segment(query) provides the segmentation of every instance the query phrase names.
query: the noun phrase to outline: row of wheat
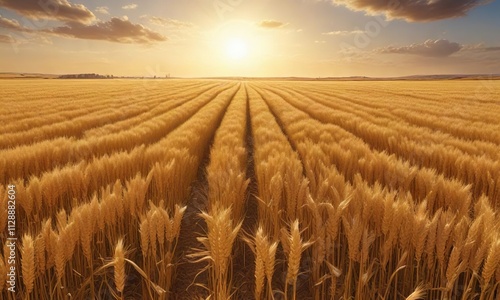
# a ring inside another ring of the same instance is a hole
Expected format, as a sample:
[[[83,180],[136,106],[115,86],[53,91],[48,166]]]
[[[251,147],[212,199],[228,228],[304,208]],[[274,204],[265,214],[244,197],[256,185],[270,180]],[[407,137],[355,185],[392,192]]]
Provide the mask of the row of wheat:
[[[189,256],[194,260],[206,263],[205,269],[208,274],[207,282],[200,282],[201,285],[206,284],[211,299],[220,300],[231,298],[234,290],[233,273],[233,255],[240,255],[234,245],[241,228],[245,212],[246,194],[249,182],[247,178],[247,152],[246,148],[247,120],[247,101],[246,90],[244,86],[238,90],[227,110],[214,138],[210,152],[210,161],[206,169],[206,178],[208,187],[207,200],[207,209],[200,214],[206,225],[204,229],[205,234],[197,238],[202,246]]]
[[[289,85],[284,84],[286,88],[297,90],[301,88],[314,92],[320,91],[332,99],[339,100],[347,100],[351,104],[360,104],[369,108],[376,108],[389,111],[394,117],[413,122],[414,119],[418,126],[422,119],[431,123],[423,123],[422,127],[429,127],[451,133],[457,136],[469,137],[473,140],[482,139],[488,139],[491,133],[483,136],[482,130],[473,130],[465,125],[473,124],[475,129],[483,123],[488,126],[500,123],[497,117],[498,109],[495,99],[498,95],[498,85],[496,81],[482,82],[469,81],[458,84],[454,82],[422,82],[418,84],[414,82],[391,82],[387,83],[375,82],[367,82],[356,85],[349,83],[330,83],[324,84],[318,83],[313,86],[309,84],[303,85],[299,84]],[[440,124],[442,119],[450,121],[448,125]],[[366,90],[370,90],[370,97],[366,96]],[[422,114],[414,114],[415,109]]]
[[[59,95],[62,91],[58,91],[53,94],[45,90],[40,90],[37,95],[31,95],[29,106],[20,108],[23,102],[14,102],[7,106],[6,113],[1,120],[7,124],[0,129],[2,148],[11,147],[32,143],[58,136],[78,136],[88,129],[103,127],[103,123],[111,123],[120,122],[120,113],[127,115],[124,119],[148,116],[138,111],[143,109],[152,110],[149,114],[157,111],[159,106],[171,99],[165,99],[157,90],[142,101],[130,101],[130,91],[126,87],[115,91],[110,91],[110,87],[99,85],[85,92],[85,97],[79,97],[69,96],[62,92],[63,98]],[[197,89],[207,85],[207,83],[193,82],[187,82],[170,88],[169,94],[173,96],[180,95],[188,89]],[[40,101],[34,101],[38,96]],[[112,118],[108,121],[104,118]],[[66,100],[70,97],[72,101]]]
[[[135,176],[139,172],[145,176],[155,163],[163,161],[167,152],[185,152],[182,147],[173,148],[168,138],[164,138],[146,147],[142,146],[136,147],[129,151],[120,151],[112,154],[81,161],[76,164],[69,164],[60,168],[58,167],[49,172],[43,173],[40,177],[32,176],[29,181],[25,180],[28,176],[17,179],[13,176],[9,181],[17,186],[19,196],[19,206],[24,209],[19,212],[20,217],[24,217],[24,211],[29,216],[33,210],[33,217],[36,226],[37,222],[47,217],[53,216],[55,211],[62,208],[68,210],[75,205],[74,201],[67,201],[75,199],[77,203],[90,198],[103,187],[119,179],[124,181]],[[171,123],[183,123],[190,115],[184,114],[175,115],[173,110],[170,119]],[[58,148],[58,143],[49,145]],[[181,157],[190,157],[185,155],[177,154]],[[196,169],[191,171],[196,173]],[[61,182],[66,183],[61,186]],[[0,221],[5,221],[1,217]]]
[[[298,292],[298,278],[300,270],[301,255],[310,243],[303,240],[299,223],[302,219],[302,213],[308,192],[308,182],[303,175],[303,169],[299,156],[293,149],[266,104],[258,95],[254,89],[250,87],[248,91],[254,150],[255,176],[258,187],[258,211],[257,228],[251,237],[246,238],[255,255],[255,299],[272,299],[276,295],[283,295],[287,299],[296,299]]]
[[[19,180],[7,173],[8,179],[15,183],[18,201],[17,218],[26,222],[18,222],[17,231],[22,237],[20,251],[22,269],[16,280],[24,283],[15,294],[3,294],[12,299],[16,297],[39,299],[91,298],[136,297],[142,293],[153,298],[168,298],[175,268],[176,247],[186,203],[190,193],[190,186],[195,178],[200,164],[227,106],[238,88],[235,83],[202,96],[201,100],[194,100],[187,103],[188,107],[203,105],[193,116],[187,109],[169,111],[169,119],[181,125],[153,144],[99,157],[73,165],[55,169],[39,177],[23,177]],[[6,247],[0,260],[0,273],[5,276],[8,263]],[[0,224],[5,229],[7,218],[6,211],[1,209]],[[7,197],[1,196],[2,207],[7,207]],[[2,185],[2,195],[8,195]],[[2,277],[2,290],[6,280]]]
[[[139,120],[131,118],[118,125],[118,130],[106,130],[106,132],[86,136],[84,131],[81,138],[61,137],[41,141],[37,143],[24,145],[17,147],[0,150],[0,166],[5,172],[0,175],[0,183],[6,184],[8,178],[25,178],[69,164],[83,160],[87,160],[122,150],[129,150],[142,144],[150,144],[159,140],[167,133],[178,126],[184,121],[195,113],[222,90],[219,83],[211,86],[210,92],[205,92],[195,89],[184,94],[181,98],[167,101],[156,111],[138,116]],[[21,137],[25,132],[20,132]],[[171,96],[176,97],[175,93]]]
[[[446,117],[447,113],[458,110],[450,104],[458,105],[452,101],[444,112],[441,108],[447,104],[439,103],[442,107],[437,107],[430,111],[417,109],[420,103],[408,101],[397,104],[397,98],[390,97],[378,98],[373,95],[368,99],[356,99],[345,97],[325,91],[315,89],[310,91],[305,95],[311,99],[330,108],[348,113],[374,124],[385,127],[387,133],[397,132],[409,139],[414,139],[418,137],[430,143],[436,143],[454,147],[470,155],[483,155],[496,159],[498,155],[495,142],[482,141],[495,134],[494,124],[486,123],[484,119],[477,120],[471,115],[456,117]],[[470,137],[461,135],[455,136],[445,129],[451,124],[458,124],[462,128],[470,129],[470,124],[481,129],[475,128],[471,133],[476,139],[464,144],[464,140]],[[384,98],[388,98],[392,100],[385,105],[381,103]],[[475,108],[467,106],[458,108],[459,111]],[[433,113],[439,113],[439,117],[437,116],[429,117]],[[423,106],[428,109],[432,105],[427,104]],[[386,139],[382,139],[379,143],[384,143]],[[385,147],[392,146],[386,142]],[[369,141],[376,141],[375,137]],[[378,101],[369,101],[374,98]],[[294,88],[293,91],[301,91]],[[332,97],[336,101],[331,101]]]
[[[137,147],[130,151],[123,151],[91,159],[74,165],[68,165],[61,168],[57,167],[53,170],[38,177],[31,177],[29,181],[24,180],[28,175],[17,181],[15,176],[10,178],[11,182],[17,183],[18,192],[23,196],[19,201],[21,207],[29,214],[34,208],[36,213],[44,214],[40,218],[52,216],[50,212],[59,208],[71,208],[73,203],[66,200],[76,198],[81,201],[92,197],[93,193],[98,192],[100,188],[112,183],[117,179],[126,180],[133,177],[137,173],[147,174],[154,164],[163,160],[169,150],[175,152],[176,147],[168,148],[171,144],[170,136],[146,147]],[[171,115],[172,122],[183,123],[189,116],[183,114],[179,116]],[[183,145],[179,145],[179,151],[183,152]],[[179,139],[185,138],[185,135],[181,134]],[[60,182],[68,183],[61,186]],[[51,146],[57,148],[57,143]]]
[[[336,125],[361,139],[373,148],[393,154],[409,162],[410,164],[434,169],[448,178],[456,178],[466,184],[472,184],[472,192],[475,197],[485,194],[491,199],[497,199],[500,195],[500,164],[495,156],[498,155],[498,145],[492,144],[487,148],[469,154],[475,146],[469,140],[459,139],[433,132],[385,117],[368,112],[360,106],[354,111],[347,105],[319,99],[311,92],[306,95],[292,93],[274,88],[273,91],[286,98],[294,105],[319,121]],[[496,130],[489,128],[483,128],[483,136],[490,134],[496,134],[500,130],[500,126],[496,125]],[[499,206],[500,203],[492,203]]]
[[[498,213],[500,180],[494,100],[476,102],[470,93],[451,92],[451,85],[413,84],[421,90],[408,94],[403,83],[335,83],[323,83],[188,81],[157,83],[145,90],[141,82],[127,81],[98,85],[95,90],[69,104],[62,100],[74,95],[72,84],[80,84],[79,88],[93,88],[93,83],[63,82],[59,90],[47,83],[28,93],[34,106],[21,113],[22,100],[7,107],[11,117],[0,116],[8,124],[1,134],[0,167],[6,171],[0,174],[0,207],[7,207],[7,184],[16,184],[19,246],[15,251],[19,261],[17,295],[6,292],[10,250],[1,232],[0,281],[1,299],[173,299],[181,297],[219,299],[495,299],[500,293],[500,217]],[[103,108],[117,104],[109,98],[122,100],[126,114]],[[6,227],[8,217],[6,209],[0,209],[0,228]],[[437,98],[449,88],[451,100],[444,103]],[[177,288],[201,287],[202,292],[190,294]],[[459,105],[460,112],[443,110],[449,103]],[[47,97],[53,97],[62,110],[48,105]],[[367,87],[380,99],[366,99]],[[144,91],[140,98],[120,91]],[[453,120],[457,125],[447,129],[443,123]],[[195,192],[206,188],[202,198]],[[12,97],[7,87],[2,95]],[[416,102],[413,106],[406,102],[409,97]],[[179,273],[191,268],[196,272]]]
[[[327,293],[322,287],[327,283],[331,284],[329,292],[331,296],[356,297],[360,299],[383,297],[396,298],[398,293],[409,295],[413,290],[422,290],[421,285],[428,286],[430,298],[434,299],[460,295],[461,299],[468,299],[480,291],[482,297],[493,297],[496,289],[494,274],[500,275],[497,250],[498,220],[486,197],[479,198],[475,206],[471,205],[471,196],[464,187],[462,193],[452,194],[454,189],[445,189],[444,180],[420,199],[412,197],[412,193],[408,193],[411,185],[417,190],[429,184],[441,182],[429,174],[420,181],[406,183],[409,174],[394,174],[402,179],[395,185],[384,179],[383,171],[397,170],[384,165],[380,168],[374,167],[375,174],[367,176],[369,172],[358,169],[348,183],[344,179],[345,169],[332,157],[331,144],[349,145],[350,150],[359,140],[355,137],[348,139],[349,135],[339,135],[339,129],[311,119],[308,115],[285,102],[293,102],[289,94],[285,101],[276,93],[259,91],[283,125],[287,134],[300,154],[310,183],[311,197],[307,206],[310,212],[305,215],[304,223],[310,224],[310,238],[315,241],[310,250],[312,259],[310,288],[317,298],[326,297]],[[438,188],[441,199],[434,207],[428,207],[429,196]],[[366,152],[357,159],[349,157],[348,161],[362,161],[370,158],[370,149],[366,147]],[[345,154],[338,152],[338,160],[346,159]],[[445,201],[445,197],[454,197],[454,202]],[[476,273],[483,276],[478,284]],[[380,182],[387,187],[381,188],[376,182]],[[390,164],[398,164],[398,160],[392,160]],[[327,231],[321,224],[329,224]],[[325,187],[333,189],[325,193]],[[405,281],[398,284],[398,278]],[[341,284],[336,286],[339,277]],[[440,271],[436,276],[435,269]],[[374,183],[371,178],[378,179]]]
[[[295,101],[288,97],[286,101],[282,98],[279,108],[293,110],[295,116],[290,117],[295,123],[297,118],[301,118],[318,125],[314,132],[323,148],[331,164],[335,165],[343,174],[347,180],[352,182],[356,174],[360,174],[365,180],[371,184],[378,182],[385,186],[410,192],[413,197],[420,201],[424,199],[428,199],[430,211],[435,211],[442,206],[448,206],[463,214],[468,210],[469,206],[468,188],[455,179],[449,179],[429,168],[420,168],[383,151],[379,152],[367,145],[363,140],[340,127],[330,124],[326,124],[310,118],[308,114],[291,106],[288,102]],[[297,133],[303,137],[310,137],[304,130]]]

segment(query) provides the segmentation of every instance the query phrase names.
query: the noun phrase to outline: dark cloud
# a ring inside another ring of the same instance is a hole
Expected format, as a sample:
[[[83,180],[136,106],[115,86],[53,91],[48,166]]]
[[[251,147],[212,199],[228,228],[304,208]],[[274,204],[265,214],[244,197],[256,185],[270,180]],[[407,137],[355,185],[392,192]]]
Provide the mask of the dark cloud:
[[[332,0],[334,4],[343,5],[353,10],[364,11],[370,14],[384,14],[391,19],[404,19],[408,21],[431,21],[464,16],[469,11],[475,7],[492,1],[488,0]]]
[[[34,19],[46,19],[88,24],[95,19],[94,14],[83,5],[70,3],[66,0],[0,0],[0,7],[1,7],[13,10],[21,14],[26,17]]]
[[[11,36],[5,35],[0,34],[0,43],[10,43],[14,42],[13,38]]]
[[[428,40],[423,43],[419,44],[413,44],[408,46],[398,47],[394,47],[390,46],[380,49],[379,52],[384,53],[409,54],[424,56],[433,57],[446,57],[451,55],[461,50],[463,46],[460,44],[453,42],[451,42],[445,39],[441,39],[439,40]]]
[[[0,15],[0,28],[5,28],[14,31],[25,32],[41,36],[48,33],[52,34],[83,39],[104,40],[121,43],[128,43],[149,44],[168,40],[164,36],[145,27],[139,24],[134,24],[126,19],[113,18],[109,21],[105,22],[100,22],[90,25],[72,22],[67,23],[63,26],[44,30],[34,30],[24,27],[16,20],[9,19],[5,18]],[[4,36],[3,41],[7,40]]]
[[[264,20],[258,23],[258,25],[259,27],[269,29],[275,29],[284,27],[288,25],[288,23],[280,22],[282,21],[270,20]]]
[[[74,23],[69,23],[64,26],[54,28],[44,31],[46,32],[58,35],[83,39],[100,40],[122,43],[150,44],[152,43],[166,41],[166,37],[139,24],[134,24],[127,20],[117,18],[113,18],[109,21],[105,22],[99,22],[95,24],[87,26],[82,24]]]
[[[184,22],[179,20],[165,18],[153,16],[149,17],[145,17],[148,18],[150,23],[162,26],[180,28],[189,28],[194,26],[193,24],[188,22]]]

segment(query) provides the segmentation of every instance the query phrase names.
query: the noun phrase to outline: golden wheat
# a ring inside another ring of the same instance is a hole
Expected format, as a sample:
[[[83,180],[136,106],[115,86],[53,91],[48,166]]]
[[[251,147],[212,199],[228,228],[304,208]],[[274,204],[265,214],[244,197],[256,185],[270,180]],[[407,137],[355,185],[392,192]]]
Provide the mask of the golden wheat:
[[[491,89],[492,98],[485,102],[472,93],[483,81],[415,82],[375,82],[184,80],[146,81],[125,80],[99,81],[23,80],[0,81],[0,96],[4,110],[0,118],[0,228],[7,228],[11,219],[8,185],[16,185],[16,232],[20,242],[16,254],[19,261],[15,295],[6,290],[10,251],[3,231],[0,255],[0,299],[7,299],[223,299],[310,299],[495,299],[500,292],[500,218],[500,128],[499,89]],[[19,90],[26,91],[21,100]]]
[[[114,266],[114,281],[118,292],[123,293],[125,285],[125,280],[126,276],[125,271],[125,254],[124,249],[123,240],[119,240],[116,245],[114,253],[114,258],[113,262]]]

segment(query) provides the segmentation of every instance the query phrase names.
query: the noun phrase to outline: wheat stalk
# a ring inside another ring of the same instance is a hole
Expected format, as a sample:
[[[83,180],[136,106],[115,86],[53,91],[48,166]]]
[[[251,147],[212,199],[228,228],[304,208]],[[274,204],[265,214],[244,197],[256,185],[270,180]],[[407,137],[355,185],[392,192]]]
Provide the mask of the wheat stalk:
[[[458,268],[460,260],[460,256],[463,248],[463,244],[458,244],[454,246],[449,259],[447,268],[446,272],[447,286],[448,289],[451,289],[455,281],[458,276]]]
[[[35,276],[35,252],[34,241],[30,235],[25,234],[22,239],[21,261],[23,278],[23,282],[25,286],[26,290],[26,294],[30,294],[33,289],[34,282]]]
[[[42,233],[40,233],[35,240],[34,244],[35,248],[35,259],[36,263],[37,275],[40,276],[45,272],[46,262],[46,257],[45,250],[46,252],[45,240],[43,237]]]
[[[143,256],[143,257],[147,257],[149,246],[150,241],[149,238],[149,222],[147,218],[144,218],[140,224],[140,239],[141,249]]]
[[[497,269],[500,263],[500,242],[499,237],[497,237],[493,239],[494,241],[491,245],[486,259],[484,265],[481,275],[485,286],[488,285],[492,277],[494,276]]]
[[[197,258],[196,262],[203,261],[208,261],[210,291],[215,299],[225,299],[229,298],[230,292],[230,288],[228,282],[229,267],[233,244],[242,224],[241,222],[235,225],[233,223],[232,218],[231,208],[225,208],[215,205],[209,213],[203,211],[200,215],[205,221],[207,225],[207,236],[197,238],[204,246],[206,250],[192,254],[190,257]]]
[[[125,274],[125,254],[123,241],[124,240],[120,239],[115,246],[113,262],[114,268],[114,280],[117,291],[123,295],[125,284],[126,275]]]
[[[286,278],[287,285],[292,285],[293,299],[297,298],[296,297],[296,287],[297,279],[299,272],[300,263],[302,252],[312,244],[309,242],[303,242],[300,234],[299,225],[299,221],[295,220],[291,225],[287,236],[289,248],[288,257],[287,256],[288,264]]]

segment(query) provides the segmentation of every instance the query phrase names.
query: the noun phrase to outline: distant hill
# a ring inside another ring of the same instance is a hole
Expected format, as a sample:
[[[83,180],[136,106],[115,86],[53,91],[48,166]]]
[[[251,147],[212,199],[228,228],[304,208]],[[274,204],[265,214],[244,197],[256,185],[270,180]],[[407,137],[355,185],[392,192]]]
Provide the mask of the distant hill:
[[[290,81],[383,81],[406,80],[500,80],[500,74],[477,74],[471,75],[451,74],[449,75],[418,75],[395,77],[375,77],[359,76],[337,77],[262,77],[202,77],[199,79],[211,79],[234,80],[267,80]]]
[[[4,73],[0,73],[0,79],[20,79],[24,78],[29,79],[37,79],[35,78],[44,79],[54,79],[60,76],[58,75],[51,74],[33,73],[16,73],[2,72]]]
[[[210,79],[233,80],[267,80],[290,81],[380,81],[403,80],[487,80],[500,80],[500,74],[475,74],[471,75],[463,74],[445,74],[443,75],[417,75],[394,77],[375,77],[359,76],[337,77],[240,77],[236,76],[218,77],[197,77],[197,79]],[[122,76],[118,77],[111,75],[100,75],[95,73],[75,74],[58,75],[54,74],[32,73],[26,73],[0,72],[0,79],[20,79],[24,78],[29,79],[104,79],[112,78],[129,79],[154,79],[155,77]],[[163,79],[163,77],[159,77],[156,79]],[[170,79],[174,79],[174,77],[168,77]],[[179,77],[175,77],[177,79],[183,79]]]
[[[475,75],[457,74],[451,74],[447,75],[418,75],[399,77],[398,78],[402,80],[458,80],[462,79],[475,80],[496,80],[500,79],[500,74],[479,74]]]
[[[32,73],[14,73],[4,72],[0,74],[0,79],[20,79],[24,78],[29,79],[107,79],[114,77],[111,75],[102,75],[94,73],[70,74],[58,75],[54,74]]]

